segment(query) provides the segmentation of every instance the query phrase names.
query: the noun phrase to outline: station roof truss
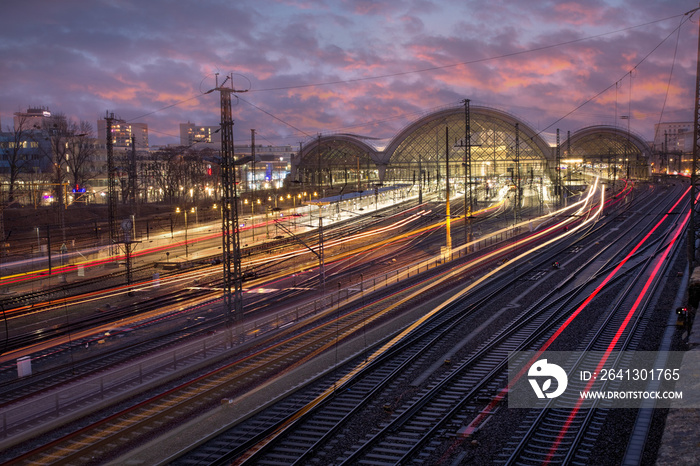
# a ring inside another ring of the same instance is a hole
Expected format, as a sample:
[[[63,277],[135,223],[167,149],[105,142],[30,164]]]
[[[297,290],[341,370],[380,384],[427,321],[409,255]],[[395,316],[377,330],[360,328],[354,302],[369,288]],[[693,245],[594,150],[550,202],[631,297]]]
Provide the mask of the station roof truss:
[[[372,177],[376,183],[381,175],[369,173],[377,171],[377,150],[358,136],[345,134],[337,134],[335,135],[319,136],[302,147],[299,153],[292,157],[292,178],[296,181],[330,185],[357,182],[362,179],[368,180]]]
[[[387,164],[387,172],[394,180],[408,180],[419,165],[421,171],[439,174],[444,172],[446,149],[449,144],[450,170],[454,176],[463,175],[467,149],[466,138],[466,119],[463,107],[452,107],[426,116],[406,127],[394,138],[383,154]],[[484,107],[471,106],[470,111],[471,156],[472,166],[487,164],[502,168],[508,165],[514,165],[516,158],[516,124],[518,124],[517,139],[518,156],[521,163],[539,162],[546,166],[546,161],[551,155],[551,150],[546,142],[527,125],[516,118],[501,111]]]
[[[467,150],[465,110],[463,106],[452,106],[423,116],[405,127],[381,151],[372,145],[373,139],[350,134],[340,134],[320,136],[306,143],[292,159],[292,175],[297,179],[331,184],[356,179],[384,183],[415,182],[420,173],[429,179],[439,179],[445,172],[445,156],[449,145],[450,175],[457,177],[464,175]],[[515,166],[516,154],[521,165],[539,166],[542,170],[550,170],[555,164],[555,149],[538,132],[519,118],[497,109],[472,105],[470,109],[470,137],[472,172],[503,173]],[[562,157],[606,161],[613,155],[623,159],[647,160],[651,152],[648,144],[640,137],[618,127],[606,126],[591,126],[576,132],[560,146]],[[491,167],[485,170],[474,170],[485,166]],[[571,154],[565,152],[570,146]]]
[[[562,152],[566,158],[581,159],[586,162],[595,162],[608,163],[614,161],[634,160],[648,162],[651,152],[650,146],[639,136],[617,127],[609,126],[591,126],[578,131],[572,135],[570,141],[565,141],[562,147]],[[568,149],[570,145],[570,154]]]
[[[296,155],[295,160],[298,167],[306,167],[326,169],[333,168],[357,169],[358,165],[363,168],[370,164],[375,165],[376,149],[362,140],[358,136],[350,135],[330,135],[317,138],[308,143],[302,148],[301,153]]]

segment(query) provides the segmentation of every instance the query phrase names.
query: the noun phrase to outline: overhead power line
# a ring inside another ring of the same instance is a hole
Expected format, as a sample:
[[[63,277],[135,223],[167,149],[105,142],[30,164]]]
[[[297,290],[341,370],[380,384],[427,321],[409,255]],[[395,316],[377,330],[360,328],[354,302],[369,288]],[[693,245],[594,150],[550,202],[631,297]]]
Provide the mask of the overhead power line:
[[[683,18],[677,27],[665,37],[651,50],[638,61],[633,67],[617,80],[593,96],[583,102],[569,112],[552,123],[537,133],[540,134],[546,131],[575,112],[601,95],[616,85],[626,77],[629,76],[631,81],[633,72],[645,61],[670,37],[678,30],[680,29],[685,22],[690,20],[690,12],[683,15],[678,15],[673,17],[683,16]]]
[[[681,17],[689,18],[692,11],[679,15],[675,15],[644,23],[594,35],[548,45],[526,49],[505,54],[438,66],[429,67],[392,73],[356,78],[288,86],[253,89],[248,89],[249,92],[271,92],[355,83],[429,72],[503,59],[560,47],[649,26],[654,24]],[[196,95],[176,102],[128,120],[129,122],[141,119],[187,102],[198,99],[208,93],[202,92]],[[254,104],[237,96],[242,101],[289,127],[308,137],[313,137],[309,133],[278,117]],[[576,111],[605,92],[618,82],[613,84],[589,99],[547,127],[542,132],[569,116]],[[634,67],[635,69],[664,42],[673,32],[665,38]],[[683,19],[674,32],[684,23]]]
[[[401,76],[435,71],[462,66],[469,65],[502,59],[560,47],[594,39],[652,25],[661,22],[680,17],[685,15],[676,15],[669,17],[604,33],[563,42],[518,51],[500,55],[444,65],[404,71],[379,75],[375,75],[366,77],[307,84],[291,86],[256,89],[251,89],[250,92],[264,92],[288,90],[343,84],[349,84],[366,81],[383,79]]]

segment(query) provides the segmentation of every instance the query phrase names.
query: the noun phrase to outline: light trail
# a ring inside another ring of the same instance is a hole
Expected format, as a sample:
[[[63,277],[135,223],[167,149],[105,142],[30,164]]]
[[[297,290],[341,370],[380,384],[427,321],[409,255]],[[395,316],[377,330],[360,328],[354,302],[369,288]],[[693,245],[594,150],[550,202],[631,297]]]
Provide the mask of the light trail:
[[[641,303],[646,297],[662,265],[666,260],[673,247],[673,246],[685,229],[690,217],[690,211],[687,211],[682,221],[675,230],[671,240],[660,257],[656,259],[655,264],[644,285],[642,290],[637,297],[605,351],[598,364],[595,370],[598,374],[606,363],[632,318],[637,311]],[[549,464],[562,442],[574,419],[580,410],[584,400],[581,396],[573,408],[551,447],[545,462]],[[667,218],[670,213],[686,195],[688,191],[687,190],[679,200],[654,227],[645,237],[640,244],[646,241],[653,231]],[[584,392],[588,393],[596,379],[592,378],[585,387]],[[700,194],[696,199],[700,199]]]
[[[158,287],[175,286],[179,283],[190,285],[195,280],[211,276],[217,276],[220,272],[219,268],[213,267],[209,271],[187,271],[180,274],[155,279],[150,279],[129,285],[121,285],[106,292],[102,291],[97,291],[51,301],[48,306],[36,309],[31,305],[23,306],[6,311],[6,317],[11,319],[62,308],[67,305],[84,305],[110,299],[118,300],[128,293],[135,291],[144,291]],[[0,362],[6,359],[8,355],[15,357],[46,349],[64,342],[60,336],[49,340],[6,353],[4,358],[0,358]],[[406,218],[387,227],[383,227],[361,235],[363,238],[387,233],[391,231],[405,226],[425,215],[430,211],[419,211]],[[72,336],[76,339],[100,333],[107,328],[112,328],[116,324],[110,323]],[[292,257],[306,253],[305,248],[288,253],[284,253],[263,259],[261,262]],[[212,290],[208,298],[216,301],[220,294],[220,290]],[[137,322],[139,318],[128,318],[129,325],[134,326],[133,322]],[[162,311],[167,316],[171,316],[173,311],[170,309]],[[207,296],[197,296],[197,300],[207,299]],[[260,261],[251,261],[248,265],[255,265]],[[246,291],[255,291],[254,286]],[[153,320],[150,313],[149,324]],[[289,272],[280,272],[287,276]]]
[[[64,274],[78,270],[80,267],[87,268],[98,266],[118,261],[124,261],[126,258],[126,254],[117,254],[105,258],[89,260],[78,261],[72,264],[62,265],[25,272],[0,277],[0,285],[4,286],[34,279],[38,277],[45,277]],[[132,252],[130,257],[134,258],[180,248],[201,242],[221,238],[222,234],[220,231],[216,233],[194,238],[186,240],[180,240],[160,246],[156,246]],[[266,226],[272,226],[281,220],[273,219],[251,225],[240,227],[239,232],[259,229]],[[89,254],[106,250],[109,247],[103,246],[82,251]],[[170,234],[164,233],[159,235],[161,240],[167,239]],[[297,216],[287,216],[284,220],[289,221],[296,220]],[[400,227],[396,224],[385,228],[389,230]],[[399,222],[400,225],[411,220]],[[181,234],[180,230],[177,234]]]
[[[117,298],[133,291],[143,291],[156,287],[172,285],[179,283],[191,283],[193,279],[216,275],[220,273],[219,269],[215,267],[210,271],[186,271],[178,275],[146,280],[128,285],[121,285],[106,294],[102,291],[90,292],[74,297],[69,297],[56,300],[50,302],[54,307],[63,306],[70,303],[76,305],[89,303],[102,299]],[[389,232],[394,229],[400,228],[416,220],[425,213],[421,212],[389,226],[363,234],[361,238]],[[245,266],[254,266],[274,260],[280,260],[295,257],[306,253],[306,249],[299,249],[294,251],[247,262]],[[5,311],[11,315],[32,310],[33,305],[27,305]],[[155,247],[141,252],[141,255],[162,250],[166,247]],[[222,236],[221,233],[201,238],[202,241]],[[95,265],[100,265],[110,260],[91,261]],[[42,308],[35,312],[40,312],[52,309]],[[79,264],[75,264],[70,270],[76,269]],[[177,243],[172,247],[177,247]]]
[[[586,299],[566,320],[542,346],[531,359],[519,372],[512,377],[508,385],[500,390],[499,392],[474,420],[472,420],[465,430],[463,437],[467,437],[477,429],[484,421],[500,404],[512,386],[519,381],[529,368],[541,355],[561,334],[576,318],[614,277],[619,271],[641,247],[658,227],[668,218],[670,213],[677,207],[687,194],[690,188],[688,188],[683,194],[654,227],[650,231],[625,257],[605,278]]]
[[[199,302],[200,297],[195,297],[174,304],[170,304],[166,307],[152,310],[120,319],[118,321],[101,324],[88,329],[70,332],[69,335],[55,337],[20,348],[8,351],[0,355],[0,363],[5,364],[9,363],[13,368],[16,364],[16,359],[23,356],[32,356],[32,362],[67,350],[59,347],[66,343],[70,343],[92,337],[92,342],[99,340],[105,331],[120,327],[129,327],[135,329],[152,324],[161,320],[185,313],[196,307],[202,306]],[[48,350],[53,350],[36,356],[31,354]],[[0,367],[1,371],[9,367]]]
[[[604,203],[604,192],[601,192],[601,200],[596,214],[570,230],[535,247],[506,262],[478,279],[421,317],[375,351],[353,369],[309,403],[299,410],[272,433],[253,447],[241,458],[234,464],[240,464],[276,437],[291,427],[299,418],[329,397],[332,396],[338,386],[342,386],[392,347],[450,304],[458,300],[488,279],[505,268],[546,246],[567,236],[573,234],[580,229],[586,227],[588,223],[595,221],[602,211]],[[405,297],[386,308],[383,312],[390,311],[428,291],[438,284],[456,276],[463,275],[465,270],[474,266],[475,262],[480,262],[504,252],[500,249],[454,269],[437,278],[432,278]],[[588,196],[577,204],[584,210],[597,188],[592,186]],[[546,235],[547,229],[532,235],[533,240]],[[505,250],[511,247],[505,245]]]
[[[523,244],[529,241],[534,241],[539,238],[551,234],[557,228],[561,228],[561,224],[559,224],[529,236],[526,241],[521,242]],[[458,269],[450,271],[437,281],[443,281],[458,275],[467,268],[472,266],[476,263],[486,259],[481,259],[477,261],[473,261]],[[595,221],[597,215],[593,215],[588,218],[569,232],[560,236],[561,237],[572,234],[580,228],[585,227],[590,222]],[[423,292],[436,284],[436,280],[432,279],[430,280],[425,280],[431,282],[428,284],[424,284],[425,286],[419,289],[417,289],[410,295],[413,297]],[[539,248],[539,247],[522,254],[517,258],[510,261],[508,263],[530,254]],[[400,304],[399,302],[387,308],[382,312],[388,312]],[[505,248],[501,248],[500,252],[501,254],[511,248],[507,245]],[[591,199],[594,191],[593,188],[586,199]],[[472,287],[467,287],[469,288],[463,292],[465,293],[472,289]],[[569,223],[572,219],[567,219],[564,223]],[[495,253],[493,253],[487,256],[493,258]],[[355,326],[353,332],[359,327]],[[544,244],[549,244],[552,240],[551,240]],[[365,324],[356,324],[360,326]],[[420,325],[419,323],[413,325]],[[505,266],[505,265],[499,268],[499,269]],[[415,326],[411,327],[415,329]]]

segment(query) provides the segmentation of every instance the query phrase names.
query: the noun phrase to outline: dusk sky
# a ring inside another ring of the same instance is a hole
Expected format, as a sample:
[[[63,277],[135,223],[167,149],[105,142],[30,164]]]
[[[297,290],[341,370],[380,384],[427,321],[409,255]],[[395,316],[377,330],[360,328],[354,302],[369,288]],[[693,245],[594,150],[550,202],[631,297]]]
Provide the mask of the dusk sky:
[[[251,127],[256,129],[256,143],[267,145],[298,144],[318,134],[341,132],[387,139],[424,114],[471,99],[472,104],[492,107],[511,113],[545,134],[574,131],[588,125],[607,124],[625,126],[651,141],[655,122],[693,120],[699,12],[683,15],[698,6],[697,0],[589,0],[585,1],[459,0],[360,1],[344,0],[239,0],[235,1],[133,0],[11,0],[3,2],[0,18],[0,122],[4,131],[12,124],[12,113],[42,106],[94,125],[108,110],[126,121],[148,123],[151,145],[179,144],[179,124],[189,121],[201,125],[219,125],[219,93],[203,94],[215,86],[215,72],[221,80],[232,72],[234,88],[248,91],[233,101],[235,143],[249,143]]]

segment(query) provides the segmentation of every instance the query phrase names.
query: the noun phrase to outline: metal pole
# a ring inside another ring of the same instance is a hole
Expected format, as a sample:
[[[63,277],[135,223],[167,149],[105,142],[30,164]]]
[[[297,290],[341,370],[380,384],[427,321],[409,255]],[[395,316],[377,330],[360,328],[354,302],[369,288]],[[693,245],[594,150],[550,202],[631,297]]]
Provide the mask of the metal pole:
[[[571,135],[570,131],[567,131],[567,154],[568,158],[572,158],[571,147]],[[567,170],[569,181],[569,187],[571,184],[571,170]],[[564,191],[564,195],[566,196],[566,191],[564,190],[564,186],[562,186],[562,191]],[[567,200],[567,205],[568,203],[568,198]]]
[[[689,218],[687,238],[688,244],[688,258],[689,268],[691,273],[696,264],[695,251],[696,228],[695,223],[695,210],[696,186],[697,180],[699,147],[700,125],[700,35],[698,41],[696,79],[695,102],[694,129],[693,162],[692,161],[690,196],[690,218]],[[699,32],[700,30],[700,22],[699,24]]]
[[[520,216],[521,192],[520,168],[519,151],[519,123],[515,123],[515,165],[516,163],[515,171],[516,181],[516,193],[515,200],[516,198],[515,213],[515,220],[516,224]]]
[[[256,163],[255,157],[256,159],[255,146],[255,129],[251,129],[251,144],[252,166],[252,190],[256,189],[255,182],[256,184],[256,168],[255,161]],[[250,191],[250,186],[249,189]]]
[[[561,196],[563,191],[561,184],[562,183],[561,176],[561,156],[560,135],[560,131],[557,127],[556,134],[556,156],[555,161],[556,165],[555,170],[555,196],[557,199],[557,206],[561,208]],[[570,166],[567,166],[567,169],[570,169]]]
[[[318,253],[320,268],[320,274],[322,295],[325,295],[325,275],[324,252],[323,234],[322,215],[322,204],[320,203],[318,204],[319,212],[319,249]]]
[[[243,316],[241,259],[238,214],[238,202],[233,133],[233,123],[231,108],[231,94],[236,91],[231,87],[224,87],[224,84],[232,77],[228,75],[220,87],[217,80],[216,90],[220,92],[221,116],[221,172],[222,194],[222,221],[223,271],[224,297],[226,320],[228,326],[239,322]]]
[[[420,152],[419,154],[418,166],[419,176],[418,182],[419,184],[419,196],[418,203],[421,204],[423,203],[423,191],[422,193],[423,185],[423,177],[422,162],[422,158]]]
[[[465,193],[464,200],[465,222],[465,235],[464,242],[466,244],[472,241],[472,217],[473,207],[472,184],[472,176],[471,141],[470,118],[470,99],[464,99],[465,115],[465,157],[464,161],[465,179]]]
[[[450,191],[449,180],[450,176],[449,169],[449,157],[450,153],[449,148],[449,128],[450,127],[446,126],[445,131],[445,142],[446,146],[445,150],[446,160],[446,190],[445,188],[446,196],[446,254],[449,256],[451,253],[451,248],[452,244],[451,239],[451,229],[450,196],[449,189]]]
[[[131,140],[132,145],[131,156],[129,162],[129,172],[128,176],[129,188],[129,198],[132,215],[136,210],[136,191],[137,181],[136,158],[136,144],[135,137],[136,136],[132,135]]]
[[[52,270],[51,248],[51,246],[50,225],[47,224],[46,227],[47,246],[48,258],[48,271],[49,277],[50,277]]]
[[[115,118],[114,113],[107,113],[105,118],[106,124],[106,140],[108,171],[108,212],[110,247],[110,256],[114,256],[114,252],[113,247],[119,240],[116,223],[117,206],[116,205],[116,171],[114,162],[113,149],[112,122]]]

